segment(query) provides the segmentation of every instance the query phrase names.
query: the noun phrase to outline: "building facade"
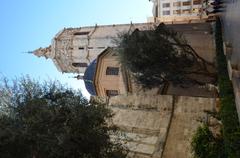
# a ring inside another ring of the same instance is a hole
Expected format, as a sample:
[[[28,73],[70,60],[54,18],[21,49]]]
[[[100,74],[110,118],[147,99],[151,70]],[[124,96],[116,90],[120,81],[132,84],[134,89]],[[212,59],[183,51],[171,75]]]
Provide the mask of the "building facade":
[[[112,48],[108,47],[100,53],[94,61],[89,65],[84,74],[83,79],[85,83],[86,88],[91,95],[103,97],[121,95],[126,95],[130,93],[137,93],[141,92],[142,88],[140,85],[136,84],[131,75],[126,68],[124,69],[121,65],[118,58],[118,48]],[[189,43],[194,50],[202,57],[209,62],[214,63],[215,57],[215,52],[211,30],[210,24],[206,23],[196,23],[194,24],[174,24],[166,26],[182,33]],[[198,96],[204,97],[208,97],[213,95],[212,91],[210,91],[205,87],[200,87],[197,85],[193,85],[189,88],[185,87],[185,88],[168,83],[167,85],[153,89],[152,90],[153,93],[175,95]],[[200,39],[202,42],[198,43]],[[134,30],[133,34],[136,32]]]
[[[60,31],[52,40],[51,45],[45,48],[39,48],[33,52],[36,56],[48,58],[52,60],[59,71],[63,73],[84,73],[86,69],[90,64],[90,63],[96,59],[98,55],[104,51],[108,47],[114,47],[117,45],[116,41],[119,40],[119,34],[125,33],[129,33],[133,31],[137,28],[141,31],[142,30],[148,30],[153,28],[157,25],[154,23],[141,23],[137,24],[129,24],[109,25],[95,26],[75,28],[66,28]],[[211,45],[213,43],[204,42],[208,40],[203,41],[202,45],[204,45],[207,47],[201,47],[198,42],[198,38],[204,38],[211,39],[210,30],[211,26],[207,24],[202,23],[182,24],[174,24],[166,23],[166,25],[176,31],[184,34],[186,38],[193,47],[200,47],[203,49],[199,49],[199,53],[202,57],[206,56],[207,60],[212,60],[214,57],[212,53],[207,54],[204,52],[212,50]],[[195,34],[192,33],[195,32]]]
[[[129,32],[133,31],[137,28],[140,30],[148,30],[155,25],[151,23],[144,23],[142,24],[131,24],[115,25],[97,26],[77,28],[68,28],[61,31],[54,37],[50,46],[45,48],[40,48],[34,51],[35,56],[49,58],[53,61],[60,72],[73,73],[84,73],[83,77],[86,88],[91,95],[101,96],[106,99],[107,104],[114,114],[112,123],[118,127],[122,136],[111,136],[112,139],[116,138],[125,144],[129,148],[128,158],[135,158],[191,158],[190,144],[190,140],[194,132],[200,124],[199,118],[205,121],[207,117],[205,111],[209,111],[215,108],[215,99],[203,97],[191,97],[160,95],[156,92],[149,91],[144,93],[138,93],[129,78],[126,70],[122,68],[117,58],[115,46],[113,39],[118,39],[118,34],[124,32]],[[184,35],[186,39],[199,55],[208,61],[213,62],[215,58],[215,52],[213,40],[211,32],[211,25],[207,23],[196,23],[192,24],[171,24],[167,26]],[[192,91],[184,89],[184,91],[194,95]],[[176,93],[174,87],[168,88]],[[178,91],[176,92],[185,95],[189,95]],[[135,92],[129,95],[128,92]],[[114,96],[109,98],[105,96]]]
[[[100,26],[77,28],[70,28],[60,31],[54,38],[51,45],[49,47],[37,49],[34,54],[40,57],[43,56],[52,59],[59,71],[65,73],[77,73],[79,74],[84,73],[83,79],[84,79],[86,88],[91,95],[108,96],[122,94],[126,94],[129,92],[138,92],[137,88],[130,83],[124,69],[123,71],[116,56],[109,54],[114,54],[116,50],[108,47],[115,47],[114,39],[119,39],[118,34],[124,32],[131,32],[137,29],[142,30],[148,30],[154,27],[154,23],[144,23],[142,24],[135,24],[113,25]],[[215,58],[215,52],[211,30],[211,25],[208,23],[196,23],[188,24],[165,24],[170,28],[183,34],[187,41],[198,54],[200,56],[210,62],[214,62]],[[163,94],[179,94],[181,93],[187,95],[188,92],[196,96],[201,96],[202,92],[196,94],[190,90],[189,91],[183,90],[179,91],[179,87],[176,93],[176,87],[168,86],[168,91]]]
[[[109,97],[113,96],[126,94],[131,91],[131,85],[127,71],[123,68],[119,62],[117,54],[118,49],[108,47],[98,56],[96,60],[94,60],[86,70],[83,77],[85,84],[85,86],[88,91],[91,95],[102,97]]]
[[[201,0],[151,0],[152,3],[153,1],[153,10],[152,8],[153,17],[151,17],[147,20],[150,22],[164,22],[177,21],[181,21],[200,20],[205,19],[208,17],[203,13],[202,9],[203,1]]]
[[[98,26],[98,25],[88,27],[70,28],[66,28],[60,31],[52,40],[51,45],[45,48],[39,48],[33,52],[36,56],[50,58],[54,63],[59,71],[65,73],[84,73],[86,69],[92,61],[96,59],[99,54],[108,47],[113,47],[117,45],[116,40],[120,39],[119,38],[119,34],[124,33],[128,33],[137,28],[140,30],[144,30],[152,28],[155,25],[152,23],[144,23],[134,24],[129,24],[107,25]]]

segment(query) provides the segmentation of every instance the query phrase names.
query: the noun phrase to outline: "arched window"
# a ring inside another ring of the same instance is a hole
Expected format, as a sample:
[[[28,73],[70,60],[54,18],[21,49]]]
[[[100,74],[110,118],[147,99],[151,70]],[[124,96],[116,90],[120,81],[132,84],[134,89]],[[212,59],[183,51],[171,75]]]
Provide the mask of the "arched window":
[[[89,65],[86,63],[72,63],[72,66],[77,67],[87,67]]]

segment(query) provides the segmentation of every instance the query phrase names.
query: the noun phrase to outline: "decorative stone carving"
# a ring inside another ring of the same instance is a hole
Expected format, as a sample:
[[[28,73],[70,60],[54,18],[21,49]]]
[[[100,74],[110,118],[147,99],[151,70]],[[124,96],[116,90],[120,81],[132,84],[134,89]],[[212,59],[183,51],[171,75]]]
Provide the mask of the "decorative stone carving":
[[[43,57],[48,58],[52,58],[51,45],[45,48],[41,48],[41,47],[33,52],[33,54],[39,57],[45,56]]]

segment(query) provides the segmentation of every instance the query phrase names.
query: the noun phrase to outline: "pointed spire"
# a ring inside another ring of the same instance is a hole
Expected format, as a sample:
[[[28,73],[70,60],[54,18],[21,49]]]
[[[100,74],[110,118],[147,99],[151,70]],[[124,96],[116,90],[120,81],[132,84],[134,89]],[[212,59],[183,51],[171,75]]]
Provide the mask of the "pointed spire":
[[[37,49],[34,51],[33,50],[33,54],[39,57],[45,56],[43,57],[47,58],[51,58],[52,53],[51,52],[51,44],[50,46],[43,48],[41,48],[41,47]]]

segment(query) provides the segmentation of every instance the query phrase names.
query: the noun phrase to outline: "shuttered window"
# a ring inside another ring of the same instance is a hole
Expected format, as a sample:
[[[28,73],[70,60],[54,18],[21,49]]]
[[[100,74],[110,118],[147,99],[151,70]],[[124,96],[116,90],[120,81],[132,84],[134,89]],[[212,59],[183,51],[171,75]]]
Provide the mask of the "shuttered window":
[[[174,7],[178,7],[181,6],[181,2],[174,2],[173,5]]]
[[[184,1],[186,2],[182,2],[183,6],[187,6],[191,5],[191,1]]]
[[[163,11],[162,14],[165,15],[170,15],[170,10],[165,10],[167,11]]]
[[[194,0],[193,3],[195,5],[200,5],[201,4],[201,0]]]
[[[181,12],[180,10],[179,10],[173,10],[173,14],[177,15],[182,13]]]
[[[170,7],[170,3],[163,3],[162,6],[164,8],[169,8]]]

